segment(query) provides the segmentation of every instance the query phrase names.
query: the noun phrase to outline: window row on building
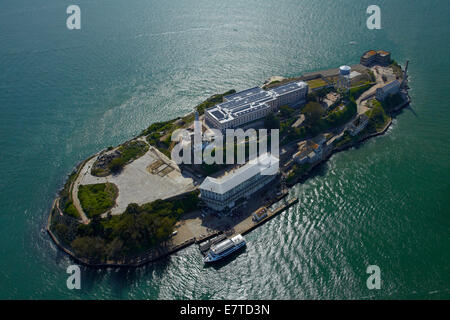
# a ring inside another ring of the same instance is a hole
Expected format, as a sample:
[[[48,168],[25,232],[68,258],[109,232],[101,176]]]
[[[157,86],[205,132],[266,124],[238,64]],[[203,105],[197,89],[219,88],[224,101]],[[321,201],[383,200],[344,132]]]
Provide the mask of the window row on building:
[[[374,51],[376,50],[370,50],[368,51],[367,51],[361,56],[360,60],[360,64],[369,67],[375,64],[386,65],[390,64],[391,59],[391,53],[383,50]]]
[[[211,127],[222,130],[239,127],[253,121],[266,117],[269,113],[278,111],[279,107],[283,105],[294,105],[302,103],[306,101],[308,90],[308,85],[304,82],[291,82],[266,91],[259,87],[249,89],[224,97],[224,102],[206,110],[205,113],[205,121]]]
[[[221,178],[217,178],[207,177],[199,187],[202,201],[210,208],[216,211],[222,211],[233,208],[237,200],[242,198],[246,199],[269,183],[274,180],[278,172],[278,168],[279,162],[278,158],[268,154],[264,154],[234,171],[227,174]]]

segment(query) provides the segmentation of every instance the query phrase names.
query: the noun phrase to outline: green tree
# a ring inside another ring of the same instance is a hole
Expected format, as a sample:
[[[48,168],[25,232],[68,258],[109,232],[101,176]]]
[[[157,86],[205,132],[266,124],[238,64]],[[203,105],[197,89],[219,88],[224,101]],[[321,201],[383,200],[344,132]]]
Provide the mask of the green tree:
[[[134,214],[138,214],[139,212],[139,205],[135,203],[130,203],[127,207],[125,211],[127,213]]]
[[[322,116],[324,112],[323,108],[320,103],[314,102],[310,102],[303,108],[302,113],[306,114],[305,115],[305,124],[306,124],[311,127],[315,125],[319,121]]]
[[[287,105],[285,105],[280,107],[280,113],[282,117],[286,119],[292,117],[295,112],[295,110],[291,107]]]
[[[123,169],[124,165],[124,163],[123,158],[116,158],[112,160],[109,165],[110,171],[113,173],[118,173]]]
[[[124,249],[124,244],[122,240],[118,238],[114,238],[106,247],[106,254],[108,258],[115,260],[119,260],[123,258],[125,254]]]
[[[58,239],[62,240],[65,243],[69,242],[68,241],[68,235],[69,229],[66,225],[62,223],[55,224],[54,231]]]
[[[277,117],[272,113],[271,113],[265,117],[264,121],[264,125],[266,129],[279,129],[280,127],[280,121],[278,117]]]
[[[95,262],[100,262],[104,261],[105,253],[105,249],[104,240],[98,237],[77,237],[71,244],[72,247],[77,255],[78,256],[88,259]]]

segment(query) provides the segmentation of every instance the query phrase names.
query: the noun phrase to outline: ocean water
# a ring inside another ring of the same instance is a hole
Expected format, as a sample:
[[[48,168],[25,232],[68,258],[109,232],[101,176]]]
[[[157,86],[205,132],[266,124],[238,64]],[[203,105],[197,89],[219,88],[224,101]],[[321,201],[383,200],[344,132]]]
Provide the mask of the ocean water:
[[[450,298],[450,140],[449,117],[449,1],[378,0],[382,17],[382,30],[368,30],[366,9],[373,1],[331,1],[283,0],[252,1],[183,0],[163,1],[115,0],[80,0],[81,30],[66,29],[66,8],[73,2],[64,0],[2,0],[0,7],[0,299],[261,299],[353,299]],[[412,104],[397,117],[387,133],[334,156],[314,172],[311,178],[290,190],[301,199],[298,204],[248,235],[246,251],[219,267],[204,268],[198,248],[192,246],[162,261],[137,269],[82,270],[82,290],[69,291],[66,286],[66,267],[74,262],[56,248],[44,230],[51,203],[67,176],[78,162],[105,147],[118,144],[134,136],[151,123],[183,115],[211,94],[258,85],[272,75],[294,76],[309,71],[357,63],[362,52],[371,48],[389,50],[399,63],[410,60],[409,70]],[[381,268],[382,289],[373,291],[366,288],[367,265],[377,265]]]

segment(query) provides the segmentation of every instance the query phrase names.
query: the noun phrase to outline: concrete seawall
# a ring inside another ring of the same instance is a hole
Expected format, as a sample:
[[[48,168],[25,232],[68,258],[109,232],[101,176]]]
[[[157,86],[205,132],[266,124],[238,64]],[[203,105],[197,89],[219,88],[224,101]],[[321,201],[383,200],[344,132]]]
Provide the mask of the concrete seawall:
[[[58,205],[59,196],[53,202],[47,222],[46,229],[54,243],[63,251],[80,264],[97,268],[120,267],[139,267],[151,262],[161,259],[193,244],[208,240],[222,233],[222,231],[217,231],[202,237],[193,237],[177,245],[171,245],[161,246],[147,250],[141,254],[118,261],[109,261],[101,263],[97,263],[77,256],[66,244],[62,243],[52,231],[51,227],[54,214],[58,214],[62,215]],[[381,131],[366,135],[353,142],[350,142],[340,147],[332,149],[322,160],[315,163],[305,172],[299,176],[291,183],[287,183],[288,186],[292,186],[298,183],[302,179],[307,177],[315,167],[326,161],[335,153],[346,150],[366,140],[376,136],[384,134],[392,123],[392,119],[391,118]],[[280,207],[272,211],[268,210],[267,217],[257,222],[251,221],[252,212],[245,223],[238,227],[238,230],[228,230],[232,233],[237,233],[246,234],[259,227],[299,201],[297,197],[289,201]],[[286,192],[280,197],[273,198],[268,205],[263,205],[267,208],[286,197],[289,194]],[[79,163],[76,168],[78,175],[86,162],[104,151],[102,151]],[[410,103],[409,96],[405,101],[394,109],[392,113],[398,112]],[[69,185],[69,192],[71,195],[74,182]],[[174,199],[179,197],[175,195]]]
[[[127,267],[136,268],[169,256],[195,243],[197,244],[212,238],[222,233],[221,230],[202,238],[192,238],[177,246],[159,247],[153,248],[139,255],[120,261],[109,261],[101,263],[97,263],[77,256],[74,252],[58,239],[56,235],[52,232],[51,227],[52,220],[57,199],[55,199],[50,213],[47,222],[46,230],[57,247],[67,254],[78,263],[87,266],[97,268],[120,267]],[[298,198],[293,198],[285,204],[274,210],[269,212],[267,217],[258,222],[253,222],[250,226],[246,226],[239,232],[242,234],[247,234],[262,225],[293,205],[298,202]],[[273,200],[268,206],[278,202],[287,196],[289,193],[285,193]]]

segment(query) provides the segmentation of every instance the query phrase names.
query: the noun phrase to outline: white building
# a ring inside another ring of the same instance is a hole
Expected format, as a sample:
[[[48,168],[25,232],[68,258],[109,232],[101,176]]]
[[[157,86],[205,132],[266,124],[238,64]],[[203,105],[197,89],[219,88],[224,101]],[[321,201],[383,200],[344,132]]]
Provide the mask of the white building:
[[[308,91],[308,84],[302,81],[297,82],[291,82],[268,90],[272,95],[275,99],[276,108],[285,105],[295,106],[306,102],[307,95]]]
[[[205,110],[205,121],[211,127],[221,130],[238,127],[253,121],[263,118],[272,112],[276,112],[281,105],[295,105],[305,102],[308,90],[308,85],[304,82],[292,82],[287,84],[277,87],[267,91],[259,87],[252,88],[233,94],[224,97],[224,102]]]
[[[322,159],[322,155],[323,151],[322,145],[311,141],[312,140],[307,140],[309,141],[304,141],[300,143],[299,144],[299,151],[292,156],[293,160],[297,162],[299,164],[310,163],[314,163]]]
[[[247,199],[255,192],[274,180],[277,175],[279,166],[279,159],[272,155],[266,153],[253,160],[236,170],[225,175],[224,177],[218,178],[207,177],[199,187],[201,200],[210,208],[217,211],[221,211],[233,208],[236,201],[242,198]]]
[[[395,80],[391,82],[382,87],[377,89],[376,92],[376,99],[380,101],[382,101],[388,96],[392,94],[395,94],[399,92],[401,84],[398,80]]]

